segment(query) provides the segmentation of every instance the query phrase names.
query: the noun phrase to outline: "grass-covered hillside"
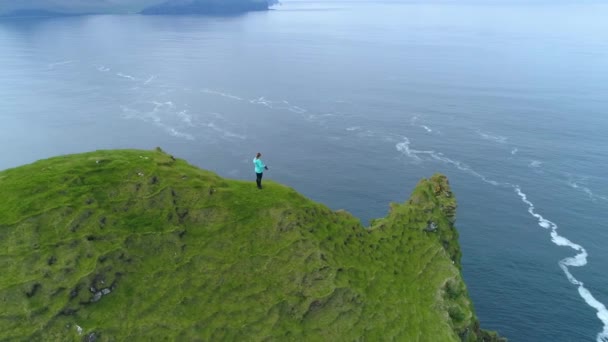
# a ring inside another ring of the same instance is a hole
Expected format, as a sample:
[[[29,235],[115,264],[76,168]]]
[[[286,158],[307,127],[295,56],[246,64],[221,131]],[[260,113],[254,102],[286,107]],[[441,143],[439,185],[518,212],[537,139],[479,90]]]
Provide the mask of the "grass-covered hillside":
[[[498,341],[494,335],[481,331],[460,273],[460,252],[453,223],[456,204],[445,177],[438,174],[419,183],[408,202],[391,205],[388,217],[374,221],[371,227],[363,227],[357,218],[309,200],[288,187],[265,180],[263,190],[258,190],[253,182],[228,180],[159,151],[119,150],[58,157],[0,172],[0,341],[375,341]]]

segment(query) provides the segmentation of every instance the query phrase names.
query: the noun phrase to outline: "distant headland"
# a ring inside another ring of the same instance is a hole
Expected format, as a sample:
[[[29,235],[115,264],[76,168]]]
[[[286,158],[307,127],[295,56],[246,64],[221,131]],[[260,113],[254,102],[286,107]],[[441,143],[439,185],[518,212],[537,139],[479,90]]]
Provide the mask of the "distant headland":
[[[35,0],[26,2],[13,2],[0,5],[0,17],[44,17],[101,14],[133,14],[156,15],[229,15],[245,13],[253,11],[266,11],[273,5],[277,4],[278,0],[127,0],[118,2],[114,1],[103,1],[92,3],[84,3],[71,0],[61,0],[51,3],[41,0]]]

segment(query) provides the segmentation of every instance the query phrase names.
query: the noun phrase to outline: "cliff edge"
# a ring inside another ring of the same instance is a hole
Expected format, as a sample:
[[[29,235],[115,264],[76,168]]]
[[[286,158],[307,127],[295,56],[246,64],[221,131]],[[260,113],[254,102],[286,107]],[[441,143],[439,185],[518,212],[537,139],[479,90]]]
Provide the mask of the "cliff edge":
[[[290,188],[267,180],[261,192],[252,182],[225,179],[158,151],[123,150],[105,151],[58,157],[0,172],[0,315],[0,340],[208,340],[341,341],[368,340],[433,341],[505,341],[494,333],[481,330],[460,272],[460,250],[454,225],[456,202],[445,176],[437,175],[419,182],[408,202],[391,205],[387,217],[375,220],[370,227],[363,227],[358,219],[343,211],[333,211],[306,198]]]

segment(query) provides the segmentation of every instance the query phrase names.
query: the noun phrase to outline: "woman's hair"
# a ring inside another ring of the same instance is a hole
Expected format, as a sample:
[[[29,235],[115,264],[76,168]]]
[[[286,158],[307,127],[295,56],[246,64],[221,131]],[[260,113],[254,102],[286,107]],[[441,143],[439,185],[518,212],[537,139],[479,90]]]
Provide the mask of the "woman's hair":
[[[261,157],[261,153],[258,152],[256,155],[256,159],[257,158]]]

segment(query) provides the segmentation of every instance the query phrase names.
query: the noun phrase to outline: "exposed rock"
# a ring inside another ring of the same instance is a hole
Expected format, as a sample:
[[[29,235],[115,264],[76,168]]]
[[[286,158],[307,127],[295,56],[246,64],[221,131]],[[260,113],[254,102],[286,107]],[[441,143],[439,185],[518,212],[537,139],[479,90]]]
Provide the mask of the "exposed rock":
[[[98,338],[98,334],[94,332],[91,332],[83,337],[83,341],[86,342],[96,342]]]
[[[98,292],[96,292],[91,300],[91,302],[96,302],[100,300],[103,295],[104,294],[100,291]]]
[[[424,228],[424,231],[429,232],[433,232],[437,231],[438,226],[437,225],[435,222],[431,221],[429,221],[427,225],[428,226]]]

